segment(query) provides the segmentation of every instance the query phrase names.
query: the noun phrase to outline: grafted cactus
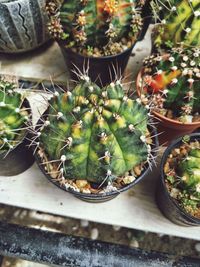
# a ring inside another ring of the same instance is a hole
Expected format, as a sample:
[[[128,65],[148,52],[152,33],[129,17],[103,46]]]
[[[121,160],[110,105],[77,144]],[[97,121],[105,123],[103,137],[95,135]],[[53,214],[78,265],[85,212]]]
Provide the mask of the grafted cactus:
[[[47,11],[50,17],[50,21],[49,28],[50,32],[54,37],[64,39],[67,47],[75,47],[78,52],[87,54],[93,56],[116,54],[121,52],[131,46],[135,42],[142,27],[141,9],[146,1],[142,0],[94,0],[81,0],[77,1],[69,0],[50,0],[47,4]]]
[[[166,0],[162,1],[156,0],[152,0],[152,6],[154,11],[154,15],[157,22],[161,24],[156,28],[155,34],[154,44],[158,47],[170,48],[179,44],[182,44],[187,47],[200,47],[200,36],[199,32],[200,26],[200,9],[199,0]]]
[[[170,184],[171,195],[177,199],[182,208],[183,208],[188,212],[200,218],[200,144],[197,138],[196,141],[184,143],[178,148],[174,149],[171,154],[175,158],[168,159],[168,163],[171,168],[167,173],[167,179]]]
[[[24,100],[21,94],[14,90],[16,85],[15,83],[5,80],[7,79],[0,78],[0,153],[6,153],[14,148],[21,142],[23,138],[25,133],[26,123],[29,118],[28,116],[29,114],[28,109],[24,105]]]
[[[50,100],[48,112],[44,117],[44,126],[38,130],[35,141],[39,148],[38,153],[46,167],[47,172],[58,181],[66,186],[69,180],[85,180],[99,184],[103,183],[112,182],[121,176],[125,175],[131,179],[129,183],[135,179],[139,173],[133,168],[140,165],[142,171],[144,164],[151,160],[151,147],[149,143],[153,140],[149,137],[149,132],[147,127],[148,121],[148,110],[142,105],[135,100],[130,99],[125,95],[120,81],[111,84],[102,90],[98,86],[91,82],[87,76],[83,76],[82,82],[71,92],[59,93],[55,92],[54,97]]]
[[[183,122],[200,121],[200,89],[199,85],[200,81],[200,71],[199,67],[200,61],[200,50],[195,48],[185,50],[180,48],[177,49],[174,49],[168,54],[163,57],[159,55],[152,55],[144,61],[143,89],[144,97],[148,96],[154,107],[158,112],[171,118],[177,119]]]

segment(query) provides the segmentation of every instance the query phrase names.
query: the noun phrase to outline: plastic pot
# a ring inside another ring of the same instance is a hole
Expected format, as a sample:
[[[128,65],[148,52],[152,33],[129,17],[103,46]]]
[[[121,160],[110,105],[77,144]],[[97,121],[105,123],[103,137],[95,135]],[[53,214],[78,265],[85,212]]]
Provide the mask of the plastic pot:
[[[182,225],[185,226],[200,226],[200,219],[194,217],[187,213],[180,207],[175,199],[171,197],[166,187],[165,180],[164,166],[169,155],[174,148],[179,147],[182,143],[182,138],[180,138],[171,143],[171,144],[165,151],[162,158],[161,163],[161,176],[159,180],[156,192],[156,201],[159,208],[164,215],[165,216],[170,220],[176,224]],[[192,141],[196,139],[200,140],[200,133],[194,133],[188,136],[190,136],[190,141]]]
[[[184,123],[166,117],[157,112],[153,111],[153,114],[157,123],[158,123],[156,126],[158,131],[159,137],[159,144],[167,144],[179,137],[193,132],[200,127],[200,121],[196,122],[188,123]],[[139,97],[141,94],[141,89],[142,89],[140,85],[141,81],[144,71],[145,70],[141,69],[137,76],[136,81],[136,91]]]
[[[150,170],[148,164],[145,165],[144,170],[142,173],[136,180],[129,184],[121,188],[116,191],[114,191],[106,193],[99,193],[93,194],[77,192],[70,188],[66,189],[66,187],[60,185],[59,182],[53,180],[51,176],[46,172],[44,163],[43,165],[41,159],[39,156],[37,152],[35,154],[35,158],[38,165],[43,174],[45,175],[48,180],[61,189],[72,194],[76,197],[82,200],[87,202],[98,203],[108,201],[116,197],[121,193],[125,191],[126,191],[134,186],[139,182],[148,174]],[[154,126],[153,128],[152,126],[151,131],[153,137],[153,148],[154,148],[158,147],[158,143],[157,132]],[[40,121],[39,120],[38,125],[40,125]],[[154,155],[156,155],[156,152],[154,152]]]
[[[47,18],[45,14],[45,0],[0,0],[0,52],[7,53],[16,53],[25,52],[36,48],[40,46],[46,42],[49,38],[49,37],[46,25],[47,25]]]
[[[15,147],[7,154],[6,152],[0,153],[0,176],[14,176],[19,174],[23,172],[29,168],[34,162],[35,161],[33,156],[32,149],[28,148],[29,141],[27,139],[29,136],[28,130],[24,136],[21,142]],[[30,106],[28,100],[24,100],[24,104],[23,104],[26,108],[30,108]]]

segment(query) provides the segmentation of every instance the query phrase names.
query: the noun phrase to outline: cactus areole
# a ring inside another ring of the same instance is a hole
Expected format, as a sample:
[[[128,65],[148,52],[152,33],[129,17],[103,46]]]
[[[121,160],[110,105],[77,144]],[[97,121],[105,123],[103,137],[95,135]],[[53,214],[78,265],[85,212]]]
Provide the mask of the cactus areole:
[[[76,86],[74,90],[63,93],[56,92],[49,103],[49,107],[45,115],[41,119],[43,126],[37,129],[36,135],[37,151],[37,155],[40,159],[41,165],[47,174],[66,189],[71,188],[76,191],[84,193],[94,193],[91,184],[93,183],[98,184],[96,193],[102,190],[101,186],[107,185],[107,190],[112,191],[118,189],[116,181],[124,185],[132,182],[146,169],[148,164],[152,159],[152,139],[147,127],[148,123],[148,110],[138,102],[127,97],[124,92],[120,81],[111,84],[102,90],[96,85],[90,81],[89,77],[84,76],[82,82]]]
[[[29,119],[30,109],[26,103],[26,101],[22,95],[16,91],[16,83],[11,81],[5,80],[7,79],[1,77],[0,80],[0,154],[4,157],[11,151],[19,144],[22,142],[26,134],[27,130],[26,130]]]
[[[143,21],[141,17],[141,10],[145,3],[145,0],[94,0],[80,0],[76,1],[70,0],[51,0],[47,2],[46,9],[50,19],[48,27],[52,36],[59,40],[62,40],[65,47],[71,48],[78,53],[88,56],[93,56],[98,57],[118,54],[131,47],[136,41],[143,25]]]
[[[173,50],[164,56],[156,55],[152,55],[144,60],[144,69],[142,74],[137,80],[138,91],[141,97],[143,103],[151,103],[153,109],[158,113],[168,118],[185,124],[200,123],[200,50],[196,48],[188,49],[187,50],[180,48],[171,49]]]
[[[189,136],[184,136],[180,145],[173,148],[171,152],[168,156],[164,165],[165,182],[170,195],[183,210],[193,216],[199,219],[199,225],[200,223],[200,134],[195,137],[193,133],[193,140],[191,141]]]
[[[154,0],[152,3],[152,7],[154,14],[155,19],[158,24],[155,28],[154,37],[154,45],[158,48],[171,48],[180,44],[186,47],[200,47],[200,4],[199,0],[164,0],[160,1]]]

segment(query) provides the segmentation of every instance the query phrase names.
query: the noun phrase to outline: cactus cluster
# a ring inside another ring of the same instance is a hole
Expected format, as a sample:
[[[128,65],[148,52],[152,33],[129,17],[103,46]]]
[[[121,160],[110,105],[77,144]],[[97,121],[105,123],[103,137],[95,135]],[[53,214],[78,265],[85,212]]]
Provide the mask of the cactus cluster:
[[[26,123],[29,118],[29,113],[28,109],[24,105],[24,100],[21,94],[15,90],[16,84],[15,82],[7,80],[6,78],[0,78],[0,153],[5,155],[17,146],[22,140],[25,134]]]
[[[196,141],[183,143],[179,148],[175,148],[170,155],[165,166],[166,177],[171,196],[175,198],[183,209],[187,212],[196,217],[200,218],[200,143],[197,139]]]
[[[167,117],[186,123],[196,122],[195,121],[200,121],[200,50],[196,48],[189,49],[175,48],[164,56],[156,55],[152,55],[144,60],[144,71],[141,83],[141,90],[142,94],[141,96],[144,103],[151,102],[154,110]]]
[[[119,53],[125,50],[135,42],[142,27],[143,23],[141,16],[141,12],[142,8],[145,3],[145,0],[86,0],[80,0],[76,1],[70,0],[48,0],[46,8],[50,19],[49,26],[49,31],[55,38],[64,40],[65,46],[73,49],[82,54],[93,56],[111,55]]]
[[[182,45],[185,47],[200,47],[200,35],[199,31],[200,27],[200,5],[199,0],[162,0],[164,1],[156,0],[152,0],[152,7],[154,12],[154,16],[159,24],[155,29],[154,36],[154,45],[159,48],[159,47],[164,48],[172,48],[173,46]]]
[[[103,90],[95,84],[91,82],[88,76],[83,76],[81,81],[72,92],[55,92],[49,103],[49,107],[46,113],[42,117],[43,125],[37,129],[35,136],[33,141],[37,148],[36,152],[46,171],[57,183],[66,188],[71,188],[76,191],[87,193],[93,193],[91,183],[97,184],[99,188],[111,185],[110,190],[117,190],[116,187],[111,186],[117,180],[125,184],[133,182],[141,173],[146,167],[147,162],[152,163],[152,139],[148,130],[149,117],[147,109],[138,101],[130,99],[124,92],[123,87],[120,80],[112,83]]]

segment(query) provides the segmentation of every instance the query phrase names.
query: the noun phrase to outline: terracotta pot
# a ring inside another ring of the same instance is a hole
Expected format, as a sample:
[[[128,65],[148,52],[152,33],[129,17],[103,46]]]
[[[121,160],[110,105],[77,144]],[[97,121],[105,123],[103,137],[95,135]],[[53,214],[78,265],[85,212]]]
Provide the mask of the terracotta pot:
[[[49,37],[46,25],[47,25],[47,18],[45,14],[45,0],[0,0],[0,52],[9,53],[16,53],[25,52],[36,48],[40,46],[46,42],[49,38]]]
[[[160,144],[167,144],[179,137],[193,132],[197,129],[200,128],[200,121],[191,123],[184,123],[166,117],[157,112],[153,111],[153,114],[157,123],[158,123],[156,126],[158,131],[159,137],[158,135],[159,143]],[[145,70],[141,69],[137,76],[136,81],[136,91],[139,97],[141,94],[141,82],[144,71]]]
[[[180,207],[175,199],[171,197],[166,187],[165,180],[164,166],[169,155],[174,148],[179,147],[182,143],[182,138],[180,138],[176,140],[165,150],[161,162],[161,177],[158,183],[157,189],[156,192],[156,200],[157,204],[161,211],[168,219],[177,224],[185,226],[200,226],[200,219],[194,217],[187,213]],[[190,140],[192,141],[196,140],[200,140],[200,133],[195,133],[190,135]]]

